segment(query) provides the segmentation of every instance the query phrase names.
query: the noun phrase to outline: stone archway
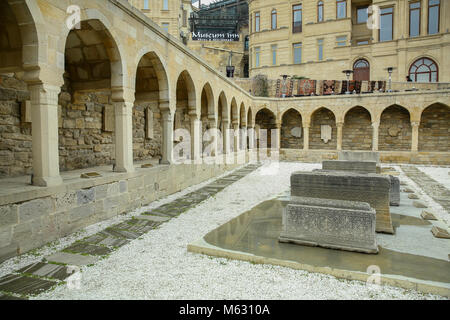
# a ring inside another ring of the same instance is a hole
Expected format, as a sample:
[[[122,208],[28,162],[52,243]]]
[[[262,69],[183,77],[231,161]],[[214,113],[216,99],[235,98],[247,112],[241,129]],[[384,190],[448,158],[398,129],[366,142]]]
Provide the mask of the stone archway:
[[[407,109],[398,105],[392,105],[384,110],[381,115],[379,130],[379,151],[411,151],[412,133],[410,115]]]
[[[255,120],[256,147],[259,149],[262,148],[262,149],[267,148],[271,148],[272,144],[272,134],[276,128],[276,117],[274,113],[267,108],[263,108],[256,113]],[[264,140],[268,141],[266,144]],[[262,130],[266,130],[265,132]]]
[[[315,111],[314,112],[311,117],[311,125],[309,133],[309,149],[330,150],[336,150],[337,146],[337,134],[336,119],[334,113],[330,110],[326,108],[322,107]]]
[[[372,137],[373,131],[371,123],[371,116],[368,110],[361,106],[357,106],[352,108],[347,112],[345,116],[343,128],[342,150],[372,150]]]
[[[450,152],[450,107],[443,104],[437,103],[429,106],[422,112],[419,130],[419,141],[418,150],[421,151],[446,152]]]
[[[284,113],[282,117],[281,132],[281,148],[286,149],[303,149],[303,136],[302,119],[301,115],[296,109],[290,109]]]

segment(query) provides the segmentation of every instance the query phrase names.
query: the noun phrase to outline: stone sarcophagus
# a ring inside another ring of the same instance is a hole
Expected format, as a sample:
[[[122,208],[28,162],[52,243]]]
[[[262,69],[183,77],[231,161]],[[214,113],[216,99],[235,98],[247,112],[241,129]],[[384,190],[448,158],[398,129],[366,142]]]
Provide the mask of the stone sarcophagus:
[[[332,200],[302,197],[291,197],[291,201],[286,207],[283,213],[283,226],[282,231],[279,237],[279,242],[291,242],[297,244],[368,253],[378,253],[375,234],[376,218],[376,212],[368,203],[339,200]]]
[[[364,173],[377,173],[376,162],[372,161],[357,161],[335,160],[324,160],[322,163],[322,169],[325,170],[334,171],[332,170],[341,171],[357,172]]]
[[[317,171],[313,172],[294,172],[291,176],[291,195],[294,196],[327,199],[356,201],[369,203],[371,207],[376,210],[376,231],[379,232],[393,234],[394,232],[389,208],[390,202],[390,186],[391,182],[390,177],[376,174],[366,174],[338,171]]]
[[[400,206],[400,182],[399,178],[394,176],[390,175],[390,183],[391,181],[390,188],[390,205],[393,206]]]
[[[378,152],[366,151],[340,151],[338,154],[338,160],[353,161],[374,161],[377,163],[381,162],[380,161],[380,153]]]

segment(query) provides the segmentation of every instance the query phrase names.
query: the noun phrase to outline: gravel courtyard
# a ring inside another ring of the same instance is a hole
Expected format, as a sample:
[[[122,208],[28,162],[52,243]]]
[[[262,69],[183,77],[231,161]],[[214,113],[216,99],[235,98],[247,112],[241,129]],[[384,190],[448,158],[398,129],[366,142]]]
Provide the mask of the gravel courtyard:
[[[57,286],[55,290],[43,293],[31,299],[444,299],[440,297],[388,286],[374,287],[367,286],[365,282],[340,280],[331,276],[275,266],[253,264],[246,262],[216,258],[187,252],[186,248],[188,244],[203,237],[205,234],[258,204],[289,190],[289,176],[293,171],[319,169],[321,164],[280,163],[276,165],[265,165],[256,170],[195,207],[115,251],[108,257],[91,266],[82,268],[81,277],[81,285],[79,289],[71,289],[64,285]],[[80,238],[94,233],[112,224],[173,200],[201,186],[199,185],[122,216],[91,226],[81,233],[61,240],[52,247],[44,248],[33,255],[29,254],[19,258],[14,258],[0,265],[0,276],[4,275],[16,268],[41,260],[42,255],[48,254]],[[449,221],[449,213],[430,198],[396,166],[391,166],[402,173],[399,178],[421,195],[442,221]],[[435,176],[448,176],[449,168],[420,169]],[[449,179],[440,179],[447,189]]]

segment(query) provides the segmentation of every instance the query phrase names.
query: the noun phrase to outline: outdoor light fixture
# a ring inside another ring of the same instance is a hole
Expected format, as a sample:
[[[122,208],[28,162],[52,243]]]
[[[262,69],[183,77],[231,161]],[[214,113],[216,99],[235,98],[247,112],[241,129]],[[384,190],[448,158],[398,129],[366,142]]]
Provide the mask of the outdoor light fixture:
[[[283,76],[282,91],[282,98],[285,98],[286,96],[287,89],[286,82],[287,78],[291,76],[287,75],[281,75],[282,78]]]
[[[389,87],[388,92],[392,92],[392,75],[394,68],[395,67],[389,67],[385,69],[388,71],[389,77]]]
[[[346,94],[351,94],[351,92],[349,90],[349,78],[350,76],[353,72],[353,70],[344,70],[343,73],[345,73],[347,77],[347,89]]]

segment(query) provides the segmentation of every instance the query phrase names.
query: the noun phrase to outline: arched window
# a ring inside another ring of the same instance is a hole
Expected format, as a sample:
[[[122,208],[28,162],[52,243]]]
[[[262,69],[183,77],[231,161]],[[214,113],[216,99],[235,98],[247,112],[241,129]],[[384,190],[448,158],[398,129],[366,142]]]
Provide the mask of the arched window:
[[[353,68],[353,72],[354,70],[353,76],[354,80],[362,81],[366,81],[370,80],[370,65],[368,61],[364,59],[359,59],[354,63]]]
[[[271,15],[271,26],[272,30],[278,29],[277,28],[277,13],[276,9],[273,9]]]
[[[410,68],[409,72],[409,76],[413,82],[438,82],[438,67],[436,63],[432,60],[428,58],[420,58],[413,63]]]
[[[323,22],[324,20],[324,5],[323,1],[319,1],[318,4],[317,21],[319,22]]]

